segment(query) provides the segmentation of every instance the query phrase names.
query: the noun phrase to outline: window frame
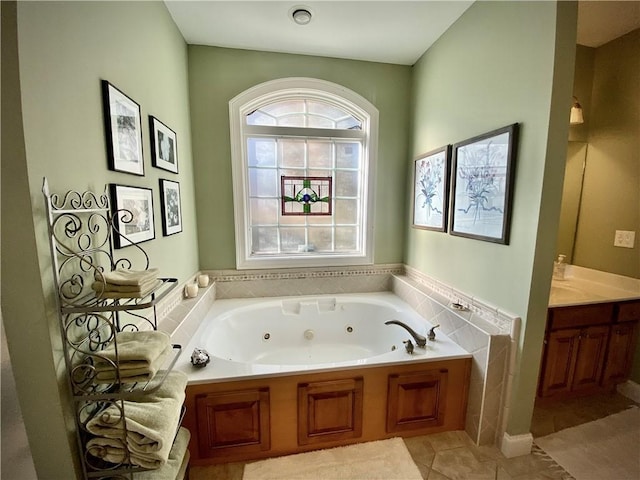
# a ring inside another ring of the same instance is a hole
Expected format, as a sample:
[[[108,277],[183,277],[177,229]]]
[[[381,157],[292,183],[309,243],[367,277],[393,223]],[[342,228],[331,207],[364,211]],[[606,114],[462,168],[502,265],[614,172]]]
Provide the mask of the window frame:
[[[229,109],[234,208],[236,269],[253,269],[358,265],[373,265],[374,239],[373,233],[375,172],[378,136],[378,111],[376,107],[360,95],[338,84],[313,78],[293,77],[264,82],[245,91],[230,100]],[[361,250],[356,254],[324,253],[309,253],[301,256],[285,254],[252,256],[250,249],[251,244],[249,218],[249,188],[245,138],[252,132],[271,133],[281,135],[285,128],[290,135],[309,137],[320,134],[327,138],[362,138],[363,178],[363,191],[362,208],[366,211],[360,232],[362,239]],[[266,104],[296,98],[312,99],[330,103],[362,119],[362,130],[339,130],[342,135],[338,136],[333,129],[247,125],[245,119],[247,115]]]

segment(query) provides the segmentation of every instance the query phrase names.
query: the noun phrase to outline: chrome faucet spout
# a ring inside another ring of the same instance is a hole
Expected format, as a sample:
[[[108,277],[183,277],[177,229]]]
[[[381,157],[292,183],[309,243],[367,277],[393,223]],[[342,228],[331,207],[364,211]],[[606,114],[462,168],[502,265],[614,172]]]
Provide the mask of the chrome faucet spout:
[[[425,348],[426,346],[427,339],[423,336],[414,331],[413,329],[404,323],[397,320],[391,320],[386,322],[385,321],[385,325],[389,325],[394,324],[402,327],[409,332],[415,341],[418,347]]]

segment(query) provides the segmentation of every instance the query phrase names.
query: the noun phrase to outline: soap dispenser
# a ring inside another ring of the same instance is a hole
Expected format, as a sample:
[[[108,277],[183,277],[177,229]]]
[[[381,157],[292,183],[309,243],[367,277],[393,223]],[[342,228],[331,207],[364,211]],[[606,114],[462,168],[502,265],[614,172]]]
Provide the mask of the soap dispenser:
[[[554,271],[553,275],[554,279],[559,280],[565,280],[565,273],[566,265],[565,261],[566,255],[560,254],[557,259],[554,263]]]

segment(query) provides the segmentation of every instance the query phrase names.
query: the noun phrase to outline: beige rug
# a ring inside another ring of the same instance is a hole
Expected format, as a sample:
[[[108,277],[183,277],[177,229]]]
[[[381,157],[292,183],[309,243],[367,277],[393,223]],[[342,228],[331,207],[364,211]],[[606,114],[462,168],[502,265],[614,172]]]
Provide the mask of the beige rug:
[[[640,480],[640,408],[634,407],[619,413],[581,425],[563,430],[534,440],[544,451],[577,480],[601,480],[605,479],[626,480]]]
[[[295,480],[422,480],[421,475],[401,437],[384,440],[364,443],[263,460],[245,465],[243,480],[266,480],[270,479]]]

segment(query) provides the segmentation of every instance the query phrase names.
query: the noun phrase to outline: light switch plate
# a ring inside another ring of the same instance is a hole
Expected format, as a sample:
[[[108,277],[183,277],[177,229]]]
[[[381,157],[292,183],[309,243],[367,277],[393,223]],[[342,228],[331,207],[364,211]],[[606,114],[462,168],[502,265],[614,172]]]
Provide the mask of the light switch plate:
[[[635,240],[635,231],[616,230],[615,235],[614,242],[614,246],[618,247],[629,248],[634,248]]]

